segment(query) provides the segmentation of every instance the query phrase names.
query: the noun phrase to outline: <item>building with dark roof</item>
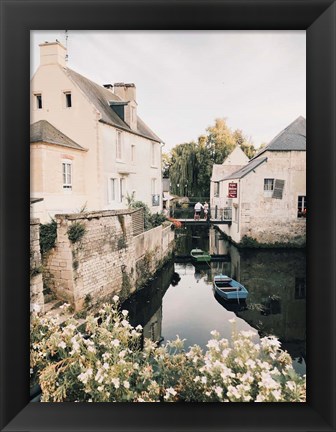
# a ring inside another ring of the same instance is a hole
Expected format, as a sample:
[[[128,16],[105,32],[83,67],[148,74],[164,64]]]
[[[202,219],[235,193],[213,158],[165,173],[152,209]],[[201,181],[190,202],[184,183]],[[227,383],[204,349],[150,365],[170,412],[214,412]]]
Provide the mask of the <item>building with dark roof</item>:
[[[305,242],[307,206],[306,187],[306,121],[303,117],[299,117],[283,130],[263,148],[247,164],[217,180],[219,184],[221,202],[232,211],[232,225],[219,226],[236,244],[248,244],[257,243],[276,246],[283,245],[304,246]]]
[[[37,203],[33,208],[34,216],[44,220],[57,213],[71,213],[85,207],[88,211],[127,208],[129,197],[145,202],[153,213],[162,210],[161,149],[163,142],[139,116],[137,111],[136,88],[133,83],[120,83],[100,85],[69,68],[66,62],[66,48],[58,42],[40,44],[40,64],[31,81],[31,137],[32,173],[31,196],[43,198],[44,211]]]

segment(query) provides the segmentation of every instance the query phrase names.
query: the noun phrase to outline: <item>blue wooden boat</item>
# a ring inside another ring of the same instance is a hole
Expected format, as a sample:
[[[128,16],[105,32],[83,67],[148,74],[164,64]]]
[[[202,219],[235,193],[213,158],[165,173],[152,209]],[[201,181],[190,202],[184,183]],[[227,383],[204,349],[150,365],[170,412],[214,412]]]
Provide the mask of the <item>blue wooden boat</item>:
[[[193,261],[194,262],[198,263],[205,262],[209,262],[211,259],[211,255],[207,252],[206,252],[201,249],[196,248],[191,250],[190,254]]]
[[[218,295],[226,300],[244,300],[248,297],[248,292],[246,288],[241,284],[235,280],[231,278],[226,275],[221,274],[214,276],[213,282],[215,291]]]

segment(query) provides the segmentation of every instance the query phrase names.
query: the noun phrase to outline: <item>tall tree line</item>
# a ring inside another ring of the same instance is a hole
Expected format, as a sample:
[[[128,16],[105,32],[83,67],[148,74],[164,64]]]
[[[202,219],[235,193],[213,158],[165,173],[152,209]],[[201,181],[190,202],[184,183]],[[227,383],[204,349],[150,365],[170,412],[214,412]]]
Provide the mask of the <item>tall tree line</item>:
[[[178,144],[168,153],[163,154],[163,175],[170,178],[171,188],[171,193],[181,196],[206,197],[210,197],[210,181],[213,164],[222,164],[224,160],[234,149],[238,144],[249,158],[253,157],[256,151],[254,147],[239,129],[233,131],[228,127],[226,119],[220,118],[215,120],[215,124],[206,128],[206,134],[199,137],[197,142]]]

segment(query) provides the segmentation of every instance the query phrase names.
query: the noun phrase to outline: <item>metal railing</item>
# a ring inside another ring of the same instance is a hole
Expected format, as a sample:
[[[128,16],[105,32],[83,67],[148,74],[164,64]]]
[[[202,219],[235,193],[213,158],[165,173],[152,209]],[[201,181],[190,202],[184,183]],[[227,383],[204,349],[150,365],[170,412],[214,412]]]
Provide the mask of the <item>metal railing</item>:
[[[208,219],[215,220],[228,221],[232,221],[232,207],[228,207],[220,208],[216,206],[209,208]],[[174,208],[170,209],[170,216],[179,219],[194,219],[194,208],[195,207],[191,206],[183,208]],[[205,219],[204,211],[202,210],[200,215],[201,219]]]

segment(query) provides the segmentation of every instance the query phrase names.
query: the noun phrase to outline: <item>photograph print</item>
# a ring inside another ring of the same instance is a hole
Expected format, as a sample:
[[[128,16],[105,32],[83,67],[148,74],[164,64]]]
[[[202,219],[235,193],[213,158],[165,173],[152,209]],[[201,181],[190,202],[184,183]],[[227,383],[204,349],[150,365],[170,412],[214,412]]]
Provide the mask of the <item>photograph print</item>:
[[[306,31],[89,31],[30,31],[30,401],[39,402],[306,402],[306,224],[307,213],[306,174]]]

